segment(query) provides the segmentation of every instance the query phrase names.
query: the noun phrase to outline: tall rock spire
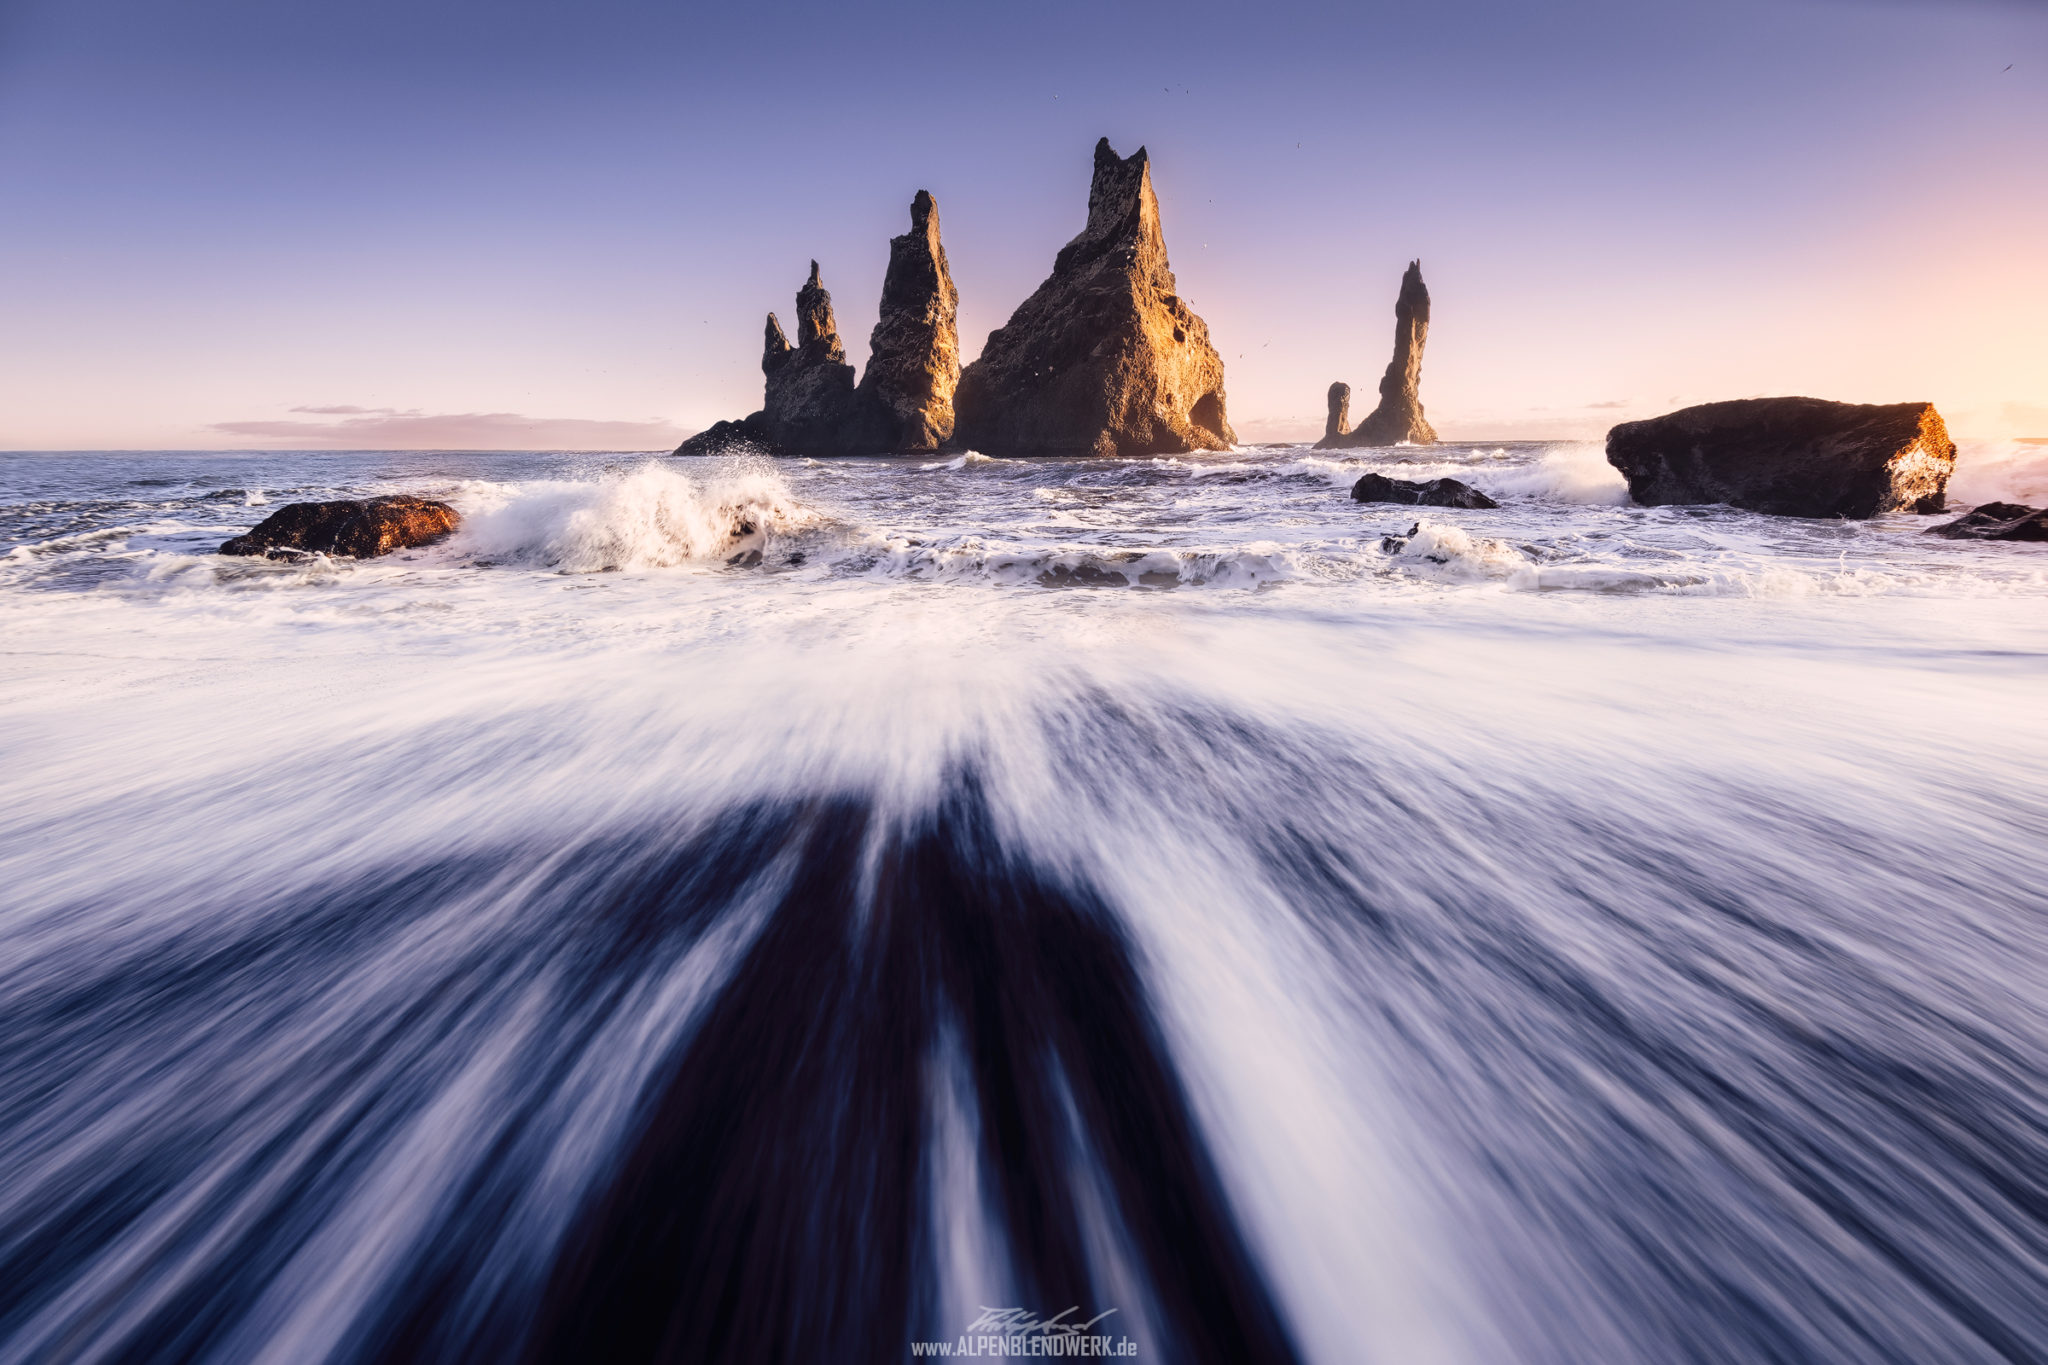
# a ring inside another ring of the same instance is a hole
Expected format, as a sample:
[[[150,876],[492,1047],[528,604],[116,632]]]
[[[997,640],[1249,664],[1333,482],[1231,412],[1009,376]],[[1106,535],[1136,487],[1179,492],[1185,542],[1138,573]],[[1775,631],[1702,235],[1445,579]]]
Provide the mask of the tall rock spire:
[[[919,452],[934,450],[952,436],[955,427],[954,396],[960,375],[956,323],[958,298],[941,240],[936,202],[927,191],[919,190],[911,205],[911,231],[891,239],[878,319],[870,339],[870,355],[858,389],[877,428],[873,438],[879,450]]]
[[[773,313],[769,315],[763,361],[767,387],[759,427],[767,444],[795,450],[830,449],[839,441],[854,407],[854,369],[844,361],[844,350],[836,329],[829,293],[822,286],[817,261],[812,261],[809,277],[796,295],[797,345],[791,350]]]
[[[1327,417],[1323,443],[1328,444],[1347,434],[1349,430],[1348,422],[1349,400],[1351,391],[1349,385],[1340,381],[1331,384],[1327,397]]]
[[[823,361],[844,362],[845,354],[836,326],[830,295],[822,286],[818,262],[811,260],[809,277],[796,296],[798,327],[798,347],[811,364]]]
[[[1403,441],[1419,445],[1433,444],[1438,438],[1426,419],[1419,395],[1419,374],[1430,321],[1430,298],[1417,260],[1411,262],[1404,273],[1396,305],[1396,329],[1393,355],[1379,386],[1380,398],[1377,407],[1349,433],[1328,429],[1317,448],[1394,445]]]
[[[995,454],[1159,454],[1235,444],[1225,410],[1222,361],[1208,339],[1206,324],[1181,300],[1171,271],[1145,149],[1121,159],[1104,138],[1096,145],[1086,227],[1058,253],[1051,275],[988,340],[979,359],[960,374],[955,442]]]
[[[764,373],[772,373],[788,362],[792,354],[792,349],[775,313],[771,312],[767,315],[764,338],[764,351],[762,365]]]

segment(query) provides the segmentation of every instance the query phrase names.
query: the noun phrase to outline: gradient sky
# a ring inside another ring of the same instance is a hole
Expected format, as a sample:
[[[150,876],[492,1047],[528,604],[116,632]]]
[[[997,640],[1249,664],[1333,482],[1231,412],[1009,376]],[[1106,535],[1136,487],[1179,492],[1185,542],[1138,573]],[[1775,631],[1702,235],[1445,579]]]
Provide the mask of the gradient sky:
[[[1960,435],[2048,435],[2048,0],[1449,0],[1445,3],[700,5],[423,0],[0,0],[0,449],[285,446],[647,448],[759,406],[761,315],[782,314],[815,256],[855,363],[863,361],[888,246],[919,187],[937,196],[970,359],[1083,223],[1092,142],[1149,147],[1178,283],[1225,355],[1230,413],[1244,441],[1314,435],[1331,379],[1370,392],[1387,360],[1399,270],[1419,255],[1435,301],[1422,397],[1447,438],[1596,436],[1614,421],[1709,399],[1795,391],[1855,401],[1936,400]]]

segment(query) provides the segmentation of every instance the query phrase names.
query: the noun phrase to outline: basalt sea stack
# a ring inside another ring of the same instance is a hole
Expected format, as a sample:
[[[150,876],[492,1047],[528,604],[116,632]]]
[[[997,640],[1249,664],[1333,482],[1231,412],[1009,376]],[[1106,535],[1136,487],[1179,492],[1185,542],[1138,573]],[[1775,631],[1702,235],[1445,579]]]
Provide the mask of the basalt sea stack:
[[[877,323],[871,335],[869,358],[858,388],[884,450],[911,452],[934,451],[952,436],[955,424],[954,399],[961,372],[956,331],[957,296],[941,241],[935,200],[921,189],[911,204],[911,232],[892,239]]]
[[[833,451],[848,442],[848,429],[856,424],[855,371],[845,360],[845,350],[837,331],[829,292],[822,285],[817,261],[813,260],[808,279],[796,295],[797,343],[792,348],[773,313],[767,316],[762,367],[766,378],[764,409],[769,440],[778,446],[805,453]]]
[[[321,553],[366,558],[434,542],[455,530],[460,518],[446,503],[404,495],[394,495],[368,499],[289,504],[278,509],[247,533],[221,544],[218,552],[225,555],[279,557],[296,553]]]
[[[958,393],[955,444],[992,454],[1148,455],[1227,447],[1236,442],[1225,412],[1223,361],[1210,343],[1206,325],[1180,296],[1169,262],[1145,149],[1121,159],[1104,138],[1096,144],[1087,226],[1058,253],[1051,276],[989,337],[980,357],[962,372]]]
[[[1419,374],[1429,326],[1430,300],[1417,260],[1411,262],[1404,273],[1396,305],[1396,330],[1393,356],[1379,385],[1380,399],[1374,410],[1354,430],[1345,428],[1350,389],[1341,383],[1331,385],[1326,433],[1315,448],[1339,448],[1392,445],[1404,442],[1419,445],[1434,444],[1437,436],[1425,418],[1419,395]]]
[[[681,443],[677,455],[708,454],[745,447],[777,453],[844,455],[931,451],[952,434],[954,393],[960,373],[955,319],[958,300],[940,239],[938,213],[932,195],[920,189],[911,206],[912,231],[893,239],[878,320],[871,337],[869,363],[857,387],[838,332],[829,292],[823,287],[817,261],[796,297],[797,341],[792,346],[774,312],[766,318],[762,367],[766,383],[763,409],[742,420],[721,422]]]
[[[1612,428],[1606,441],[1607,460],[1626,477],[1633,500],[1644,505],[1721,503],[1761,513],[1812,518],[1865,518],[1887,511],[1941,512],[1956,449],[1938,412],[1928,403],[1858,405],[1804,397],[1780,397],[1710,403]]]

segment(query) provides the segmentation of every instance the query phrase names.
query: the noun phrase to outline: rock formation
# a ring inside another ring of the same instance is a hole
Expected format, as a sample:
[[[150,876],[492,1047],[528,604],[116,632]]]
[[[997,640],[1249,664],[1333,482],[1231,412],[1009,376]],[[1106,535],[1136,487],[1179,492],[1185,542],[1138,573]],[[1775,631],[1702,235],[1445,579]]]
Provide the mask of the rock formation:
[[[838,452],[848,441],[848,429],[857,422],[854,367],[846,363],[844,348],[836,329],[830,295],[821,284],[818,262],[812,260],[809,277],[796,296],[797,344],[792,348],[773,313],[767,318],[762,366],[766,380],[764,411],[768,440],[776,446],[802,452]]]
[[[1863,406],[1799,396],[1716,402],[1614,427],[1607,436],[1607,460],[1626,477],[1633,500],[1642,505],[1723,503],[1748,510],[1786,516],[1866,518],[1885,511],[1940,512],[1956,449],[1939,414],[1929,402]]]
[[[1181,298],[1169,264],[1145,149],[1120,159],[1104,138],[1096,145],[1086,227],[1058,253],[1050,276],[988,340],[979,359],[962,371],[958,392],[955,443],[990,454],[1147,455],[1231,446],[1235,441],[1225,410],[1223,363],[1208,338],[1206,325]]]
[[[1330,420],[1317,449],[1392,445],[1404,442],[1419,445],[1435,444],[1437,437],[1425,418],[1419,395],[1419,373],[1429,325],[1430,301],[1418,260],[1411,262],[1404,273],[1396,305],[1396,330],[1393,356],[1379,385],[1379,405],[1353,430],[1344,430],[1344,415],[1348,406],[1349,386],[1333,385],[1330,396]],[[1344,403],[1340,407],[1338,391],[1342,387]]]
[[[1358,502],[1389,503],[1472,509],[1491,509],[1500,506],[1493,499],[1459,480],[1447,477],[1423,482],[1396,480],[1377,473],[1366,473],[1353,485],[1352,496]]]
[[[367,558],[436,541],[453,531],[460,520],[455,510],[446,504],[401,494],[368,499],[289,504],[278,509],[250,531],[219,546],[223,555],[282,557],[311,552]]]
[[[920,190],[911,205],[912,231],[891,240],[891,253],[866,373],[856,387],[816,260],[796,299],[797,341],[792,347],[775,313],[767,316],[762,364],[765,380],[764,408],[741,421],[722,421],[682,442],[677,455],[714,454],[746,447],[774,454],[845,455],[933,451],[952,434],[954,392],[960,372],[955,321],[958,300],[940,240],[937,207],[930,193]]]
[[[957,297],[940,236],[938,213],[932,196],[921,189],[911,204],[911,232],[892,239],[877,323],[870,337],[870,354],[858,388],[882,450],[920,452],[935,450],[954,434],[954,395],[960,376],[956,323]]]
[[[2037,509],[2019,504],[1995,502],[1978,506],[1960,519],[1930,529],[1929,533],[1955,539],[1998,540],[2048,542],[2048,508]]]
[[[1328,393],[1328,409],[1325,432],[1317,448],[1328,448],[1349,431],[1348,419],[1349,401],[1351,391],[1349,385],[1340,381],[1331,383]]]

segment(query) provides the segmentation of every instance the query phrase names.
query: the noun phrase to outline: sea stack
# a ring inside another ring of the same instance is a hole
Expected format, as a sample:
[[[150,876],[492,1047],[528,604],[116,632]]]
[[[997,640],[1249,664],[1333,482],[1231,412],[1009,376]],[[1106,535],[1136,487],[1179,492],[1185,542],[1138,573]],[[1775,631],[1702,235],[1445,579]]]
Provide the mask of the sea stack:
[[[1334,384],[1331,393],[1330,421],[1317,448],[1435,444],[1437,436],[1426,420],[1419,396],[1419,374],[1429,326],[1430,298],[1421,276],[1419,259],[1414,261],[1405,270],[1396,304],[1396,329],[1393,355],[1381,381],[1379,405],[1353,430],[1345,431]]]
[[[1325,432],[1321,445],[1327,446],[1348,432],[1348,410],[1351,390],[1348,384],[1338,381],[1330,386],[1327,399],[1328,407]]]
[[[936,201],[921,189],[911,204],[911,232],[892,238],[877,323],[870,337],[870,353],[858,390],[878,427],[879,448],[892,451],[923,452],[935,450],[952,436],[955,427],[954,396],[960,377],[956,322],[958,298],[941,241]]]
[[[1087,226],[1057,254],[1051,276],[989,337],[980,357],[962,372],[957,394],[955,444],[993,455],[1147,455],[1226,447],[1236,443],[1226,415],[1222,360],[1210,343],[1206,325],[1181,298],[1169,262],[1145,149],[1120,159],[1105,137],[1095,147]]]
[[[843,441],[856,412],[854,368],[845,362],[844,347],[838,335],[829,292],[822,285],[818,263],[811,261],[809,277],[797,294],[797,344],[791,348],[774,313],[768,314],[762,367],[767,381],[764,408],[767,438],[776,445],[801,452],[833,449]]]
[[[722,421],[682,442],[675,454],[696,456],[749,448],[771,454],[854,455],[932,451],[952,434],[954,393],[960,373],[956,327],[957,297],[940,240],[936,202],[929,193],[920,189],[911,205],[912,231],[893,240],[867,371],[856,388],[817,261],[796,297],[797,341],[792,346],[774,312],[767,315],[762,363],[765,380],[764,408],[740,421]]]
[[[1889,511],[1940,512],[1957,449],[1931,402],[1861,405],[1804,397],[1776,397],[1709,403],[1611,428],[1606,441],[1607,461],[1625,476],[1633,501],[1646,506],[1720,503],[1756,512],[1807,518],[1866,518]]]

